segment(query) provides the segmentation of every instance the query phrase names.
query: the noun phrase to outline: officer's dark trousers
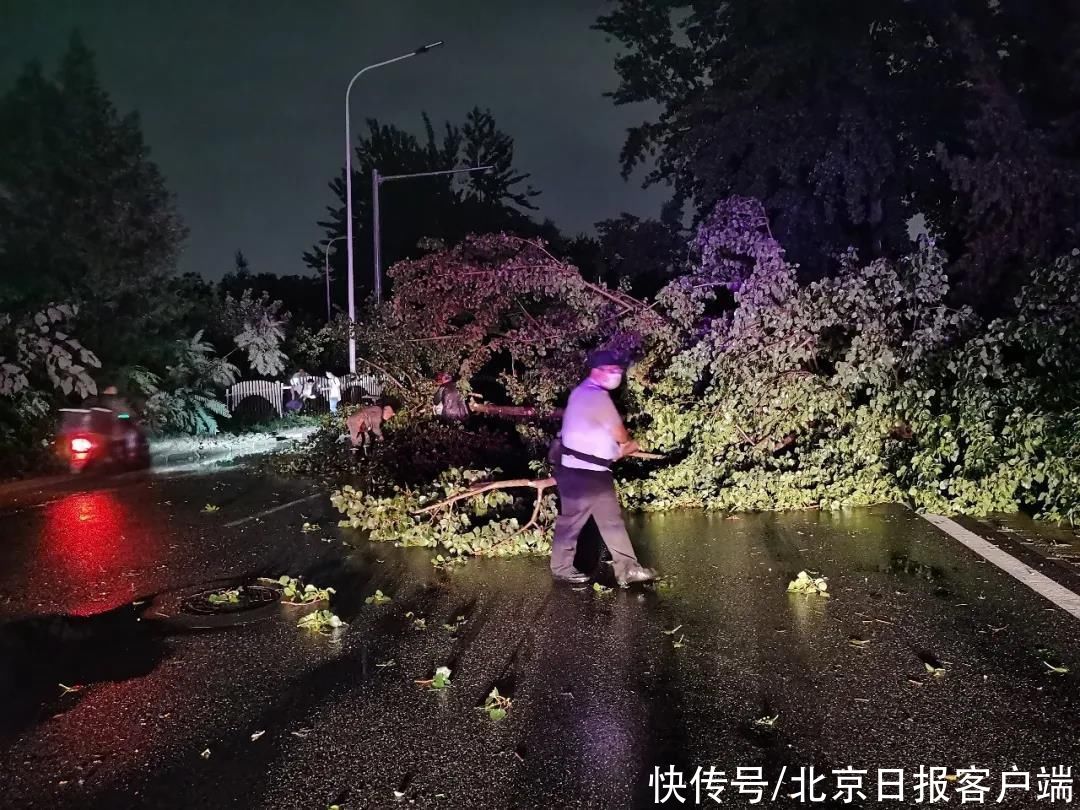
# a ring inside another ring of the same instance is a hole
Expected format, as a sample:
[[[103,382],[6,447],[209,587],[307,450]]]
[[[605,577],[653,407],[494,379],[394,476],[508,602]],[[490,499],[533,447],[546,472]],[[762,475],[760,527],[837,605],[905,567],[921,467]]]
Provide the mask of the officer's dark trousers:
[[[595,521],[602,538],[612,555],[612,565],[617,579],[625,576],[638,562],[623,520],[611,472],[575,469],[559,465],[555,472],[561,511],[556,522],[551,557],[551,570],[554,576],[566,576],[574,571],[573,564],[579,536],[590,517]]]

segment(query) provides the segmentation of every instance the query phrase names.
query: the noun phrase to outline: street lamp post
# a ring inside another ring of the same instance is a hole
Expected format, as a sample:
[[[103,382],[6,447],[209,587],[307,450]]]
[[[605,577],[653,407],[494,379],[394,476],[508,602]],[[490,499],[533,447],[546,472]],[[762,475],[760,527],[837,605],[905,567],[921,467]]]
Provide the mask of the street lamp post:
[[[329,259],[329,250],[331,245],[335,242],[345,238],[344,236],[333,237],[324,247],[325,265],[326,293],[327,313],[327,318],[328,324],[331,320],[331,303],[330,282]]]
[[[448,175],[486,171],[493,168],[492,164],[478,167],[450,170],[391,175],[380,175],[377,168],[372,168],[372,217],[373,239],[374,291],[376,303],[382,303],[381,250],[380,187],[383,183],[396,180]]]
[[[346,214],[348,266],[348,313],[350,322],[349,347],[349,364],[351,374],[356,372],[356,354],[355,339],[352,328],[355,323],[355,307],[353,230],[351,179],[351,168],[352,148],[350,130],[350,111],[349,100],[352,87],[356,80],[366,72],[381,67],[419,55],[443,44],[443,41],[436,41],[405,54],[377,63],[366,66],[356,73],[348,83],[345,98],[345,138],[346,160]]]

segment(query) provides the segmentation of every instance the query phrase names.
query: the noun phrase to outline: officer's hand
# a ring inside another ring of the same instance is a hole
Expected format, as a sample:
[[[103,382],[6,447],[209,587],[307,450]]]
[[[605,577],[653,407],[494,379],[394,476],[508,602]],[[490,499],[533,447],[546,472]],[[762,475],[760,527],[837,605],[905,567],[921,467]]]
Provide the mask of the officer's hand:
[[[631,440],[620,445],[620,458],[626,457],[640,451],[640,446],[636,441],[631,439]]]

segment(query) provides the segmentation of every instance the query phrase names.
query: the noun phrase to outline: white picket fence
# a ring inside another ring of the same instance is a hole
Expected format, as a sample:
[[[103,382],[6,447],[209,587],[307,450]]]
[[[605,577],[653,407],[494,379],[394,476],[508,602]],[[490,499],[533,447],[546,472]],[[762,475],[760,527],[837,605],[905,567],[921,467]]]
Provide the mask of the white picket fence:
[[[297,378],[298,390],[293,394],[291,384],[268,380],[245,380],[236,383],[226,390],[226,402],[231,412],[235,412],[240,403],[251,397],[260,397],[268,401],[279,417],[283,415],[285,403],[294,396],[299,397],[307,383],[311,381],[313,392],[318,399],[306,401],[304,408],[306,412],[328,410],[329,380],[324,376],[309,375]],[[372,401],[384,393],[384,382],[375,374],[347,374],[340,377],[343,402],[355,402]]]
[[[226,403],[230,411],[234,413],[239,403],[250,397],[262,397],[270,403],[279,417],[283,415],[283,390],[285,386],[280,382],[263,380],[237,382],[226,390]]]

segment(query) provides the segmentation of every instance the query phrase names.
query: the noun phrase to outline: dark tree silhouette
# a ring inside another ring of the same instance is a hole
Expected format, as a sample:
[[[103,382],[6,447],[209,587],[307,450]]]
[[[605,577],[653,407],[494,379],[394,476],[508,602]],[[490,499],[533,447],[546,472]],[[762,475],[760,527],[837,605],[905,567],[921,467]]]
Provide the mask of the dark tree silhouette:
[[[136,114],[120,115],[99,82],[93,56],[76,33],[54,78],[46,77],[37,63],[29,64],[0,103],[0,298],[4,308],[27,309],[50,300],[72,300],[80,305],[79,337],[98,352],[106,371],[131,362],[145,362],[157,342],[170,337],[178,305],[168,286],[185,231],[159,169],[150,159]]]
[[[461,127],[446,123],[438,133],[429,118],[423,115],[423,137],[369,118],[366,132],[358,135],[353,168],[354,249],[358,291],[362,293],[372,288],[371,176],[374,168],[383,175],[416,173],[490,165],[495,168],[485,173],[423,178],[386,183],[380,189],[382,258],[384,270],[396,261],[423,253],[418,245],[424,238],[452,244],[468,234],[503,230],[532,235],[540,234],[546,226],[535,224],[528,216],[539,193],[526,184],[529,175],[514,169],[513,138],[498,129],[490,111],[474,108]],[[324,247],[332,239],[345,236],[345,172],[329,183],[336,201],[319,225],[326,234],[303,258],[308,267],[322,275],[324,267]],[[345,299],[346,252],[343,238],[334,244],[330,260],[333,279],[333,300],[340,303]]]
[[[700,213],[731,193],[763,200],[777,236],[791,257],[819,272],[829,266],[829,255],[852,244],[867,258],[908,248],[906,222],[918,211],[947,235],[946,245],[978,287],[992,255],[999,265],[1060,251],[1076,222],[1077,160],[1080,154],[1076,109],[1080,109],[1080,78],[1077,74],[1078,11],[1076,5],[1059,0],[1034,5],[1023,0],[942,3],[920,0],[790,2],[786,0],[675,0],[663,3],[620,0],[596,25],[626,48],[615,63],[622,82],[612,95],[617,104],[651,102],[661,107],[658,116],[629,131],[622,157],[625,173],[656,157],[646,183],[671,182],[677,203],[691,201]]]

